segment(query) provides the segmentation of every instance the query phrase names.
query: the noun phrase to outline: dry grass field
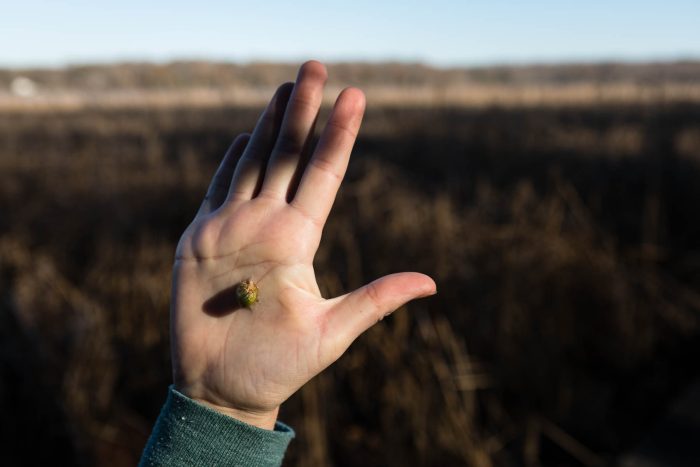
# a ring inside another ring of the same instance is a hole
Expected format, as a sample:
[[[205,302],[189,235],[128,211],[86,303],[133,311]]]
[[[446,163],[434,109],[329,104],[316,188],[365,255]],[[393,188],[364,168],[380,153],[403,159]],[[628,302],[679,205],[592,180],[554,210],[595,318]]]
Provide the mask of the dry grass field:
[[[296,394],[282,408],[281,418],[298,431],[285,462],[291,466],[466,466],[608,465],[639,442],[682,389],[700,377],[700,109],[698,64],[616,67],[509,68],[463,72],[394,65],[355,67],[345,64],[330,69],[342,77],[331,85],[368,84],[369,109],[347,176],[326,229],[315,266],[324,295],[337,295],[388,272],[417,269],[435,277],[439,295],[411,304],[362,336],[343,358]],[[293,67],[250,66],[246,75],[227,68],[208,75],[192,64],[169,67],[113,67],[20,72],[39,83],[39,94],[27,99],[0,91],[0,392],[2,465],[135,465],[170,382],[168,335],[169,282],[174,245],[195,212],[216,164],[235,134],[251,129],[271,84],[293,77]],[[229,72],[250,85],[236,92],[238,81],[220,84]],[[19,72],[1,71],[0,82],[4,90]],[[157,79],[142,70],[162,70]]]

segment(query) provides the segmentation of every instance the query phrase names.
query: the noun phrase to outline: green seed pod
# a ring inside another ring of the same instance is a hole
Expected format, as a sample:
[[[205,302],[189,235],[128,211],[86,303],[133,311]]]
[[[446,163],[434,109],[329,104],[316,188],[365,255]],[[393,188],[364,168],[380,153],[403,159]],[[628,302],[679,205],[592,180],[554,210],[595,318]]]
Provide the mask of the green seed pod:
[[[258,298],[258,288],[256,284],[250,279],[246,279],[238,284],[236,288],[236,293],[239,304],[243,307],[248,308],[257,302]]]

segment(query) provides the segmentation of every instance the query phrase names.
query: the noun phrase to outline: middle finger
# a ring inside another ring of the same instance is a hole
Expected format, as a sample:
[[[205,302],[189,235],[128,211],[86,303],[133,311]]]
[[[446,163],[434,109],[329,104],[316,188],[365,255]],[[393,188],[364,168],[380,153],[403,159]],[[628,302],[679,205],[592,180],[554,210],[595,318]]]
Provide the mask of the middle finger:
[[[285,199],[301,160],[302,153],[309,142],[322,100],[323,94],[323,87],[327,78],[327,73],[325,67],[317,61],[311,61],[304,63],[301,67],[284,116],[277,140],[271,154],[260,195]]]

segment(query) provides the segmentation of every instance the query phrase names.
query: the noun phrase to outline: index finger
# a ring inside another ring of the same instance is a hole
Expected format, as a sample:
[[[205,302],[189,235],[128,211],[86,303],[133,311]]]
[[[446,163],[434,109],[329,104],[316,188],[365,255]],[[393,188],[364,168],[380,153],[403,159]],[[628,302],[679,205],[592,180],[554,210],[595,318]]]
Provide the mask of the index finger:
[[[338,190],[346,171],[352,149],[360,127],[365,107],[365,98],[363,92],[356,88],[345,88],[338,97],[316,148],[306,167],[295,195],[290,204],[298,209],[318,223],[323,223],[327,218]]]

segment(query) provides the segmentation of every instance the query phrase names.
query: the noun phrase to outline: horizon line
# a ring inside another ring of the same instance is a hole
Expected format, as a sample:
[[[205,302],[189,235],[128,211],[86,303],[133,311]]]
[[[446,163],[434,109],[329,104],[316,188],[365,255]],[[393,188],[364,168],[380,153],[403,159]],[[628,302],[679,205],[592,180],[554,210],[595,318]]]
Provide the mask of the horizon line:
[[[511,67],[515,68],[534,67],[590,65],[639,65],[689,63],[700,62],[700,54],[693,53],[668,55],[654,55],[634,57],[626,56],[573,57],[551,58],[497,58],[486,60],[440,61],[419,58],[401,57],[362,58],[358,57],[336,58],[313,57],[297,58],[255,57],[244,58],[186,55],[159,58],[151,57],[124,57],[71,59],[55,62],[41,61],[18,63],[0,61],[0,70],[55,70],[95,66],[113,66],[135,64],[167,65],[177,63],[196,63],[229,64],[244,66],[264,64],[277,65],[298,65],[310,59],[316,59],[328,65],[349,64],[377,65],[394,64],[421,66],[444,70],[455,69],[504,68]]]

